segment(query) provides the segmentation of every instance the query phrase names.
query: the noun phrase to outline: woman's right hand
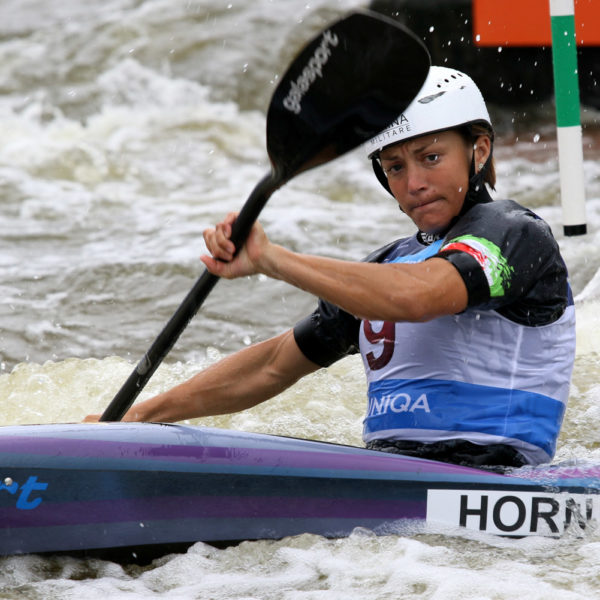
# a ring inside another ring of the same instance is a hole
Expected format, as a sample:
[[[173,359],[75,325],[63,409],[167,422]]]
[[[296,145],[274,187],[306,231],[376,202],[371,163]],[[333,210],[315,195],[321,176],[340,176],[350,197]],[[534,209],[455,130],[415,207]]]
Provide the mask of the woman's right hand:
[[[224,220],[213,228],[206,229],[203,234],[207,248],[211,254],[199,257],[212,274],[229,279],[251,275],[261,272],[261,262],[270,244],[269,240],[258,222],[254,224],[244,245],[236,255],[236,247],[230,239],[233,224],[237,217],[237,213],[229,213]]]

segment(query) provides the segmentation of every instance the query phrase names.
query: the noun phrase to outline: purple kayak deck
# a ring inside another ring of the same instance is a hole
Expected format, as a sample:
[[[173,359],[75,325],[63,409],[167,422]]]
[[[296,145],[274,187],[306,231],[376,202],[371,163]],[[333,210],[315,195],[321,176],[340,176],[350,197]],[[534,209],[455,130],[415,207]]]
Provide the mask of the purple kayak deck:
[[[560,535],[569,525],[583,526],[600,514],[600,465],[563,465],[520,469],[508,475],[345,446],[268,435],[176,425],[115,423],[0,427],[0,555],[207,542],[213,543],[251,539],[277,539],[306,532],[331,537],[347,536],[357,527],[369,528],[379,534],[399,532],[408,523],[432,527],[463,527],[507,535]]]

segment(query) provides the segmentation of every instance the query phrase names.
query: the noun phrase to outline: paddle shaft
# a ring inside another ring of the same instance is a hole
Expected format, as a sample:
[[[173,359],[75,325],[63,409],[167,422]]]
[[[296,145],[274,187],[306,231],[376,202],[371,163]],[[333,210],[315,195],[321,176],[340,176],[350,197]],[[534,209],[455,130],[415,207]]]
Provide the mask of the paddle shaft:
[[[220,278],[205,269],[176,311],[115,396],[100,418],[100,421],[119,421],[130,407],[201,306]],[[233,225],[231,239],[237,248],[242,247],[245,242],[254,223],[270,197],[283,183],[272,171],[257,184],[244,205]]]

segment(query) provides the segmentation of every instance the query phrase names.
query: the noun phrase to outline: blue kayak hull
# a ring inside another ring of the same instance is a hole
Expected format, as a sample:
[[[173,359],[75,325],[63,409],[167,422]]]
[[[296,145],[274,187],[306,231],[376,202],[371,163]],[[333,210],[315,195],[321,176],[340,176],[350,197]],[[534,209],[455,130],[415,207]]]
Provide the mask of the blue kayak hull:
[[[15,426],[0,428],[0,555],[188,544],[200,541],[214,543],[259,539],[276,539],[308,532],[329,537],[345,537],[359,526],[381,534],[399,533],[409,524],[421,524],[433,528],[462,527],[506,535],[561,535],[567,526],[583,527],[600,513],[600,465],[564,465],[518,469],[509,475],[327,443],[259,434],[178,425],[114,423]]]

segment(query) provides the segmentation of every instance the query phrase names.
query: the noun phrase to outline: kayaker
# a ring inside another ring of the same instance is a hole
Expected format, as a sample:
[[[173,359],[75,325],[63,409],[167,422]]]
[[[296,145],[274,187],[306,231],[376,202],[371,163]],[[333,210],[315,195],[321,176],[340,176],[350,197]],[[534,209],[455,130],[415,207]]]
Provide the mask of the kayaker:
[[[433,67],[418,96],[390,127],[365,145],[377,177],[417,228],[417,233],[382,247],[362,262],[350,262],[296,253],[270,242],[261,226],[256,223],[244,248],[237,255],[229,238],[235,213],[203,234],[210,255],[201,257],[208,270],[221,277],[232,278],[261,273],[310,292],[321,299],[316,310],[285,333],[232,354],[173,389],[132,407],[123,420],[167,422],[239,411],[275,396],[302,377],[351,353],[361,352],[367,376],[368,400],[363,435],[368,448],[455,463],[490,467],[538,464],[552,460],[566,405],[575,351],[575,317],[565,264],[547,223],[512,200],[492,200],[486,187],[494,188],[496,175],[492,154],[494,133],[486,105],[475,83],[466,74],[444,67]]]

